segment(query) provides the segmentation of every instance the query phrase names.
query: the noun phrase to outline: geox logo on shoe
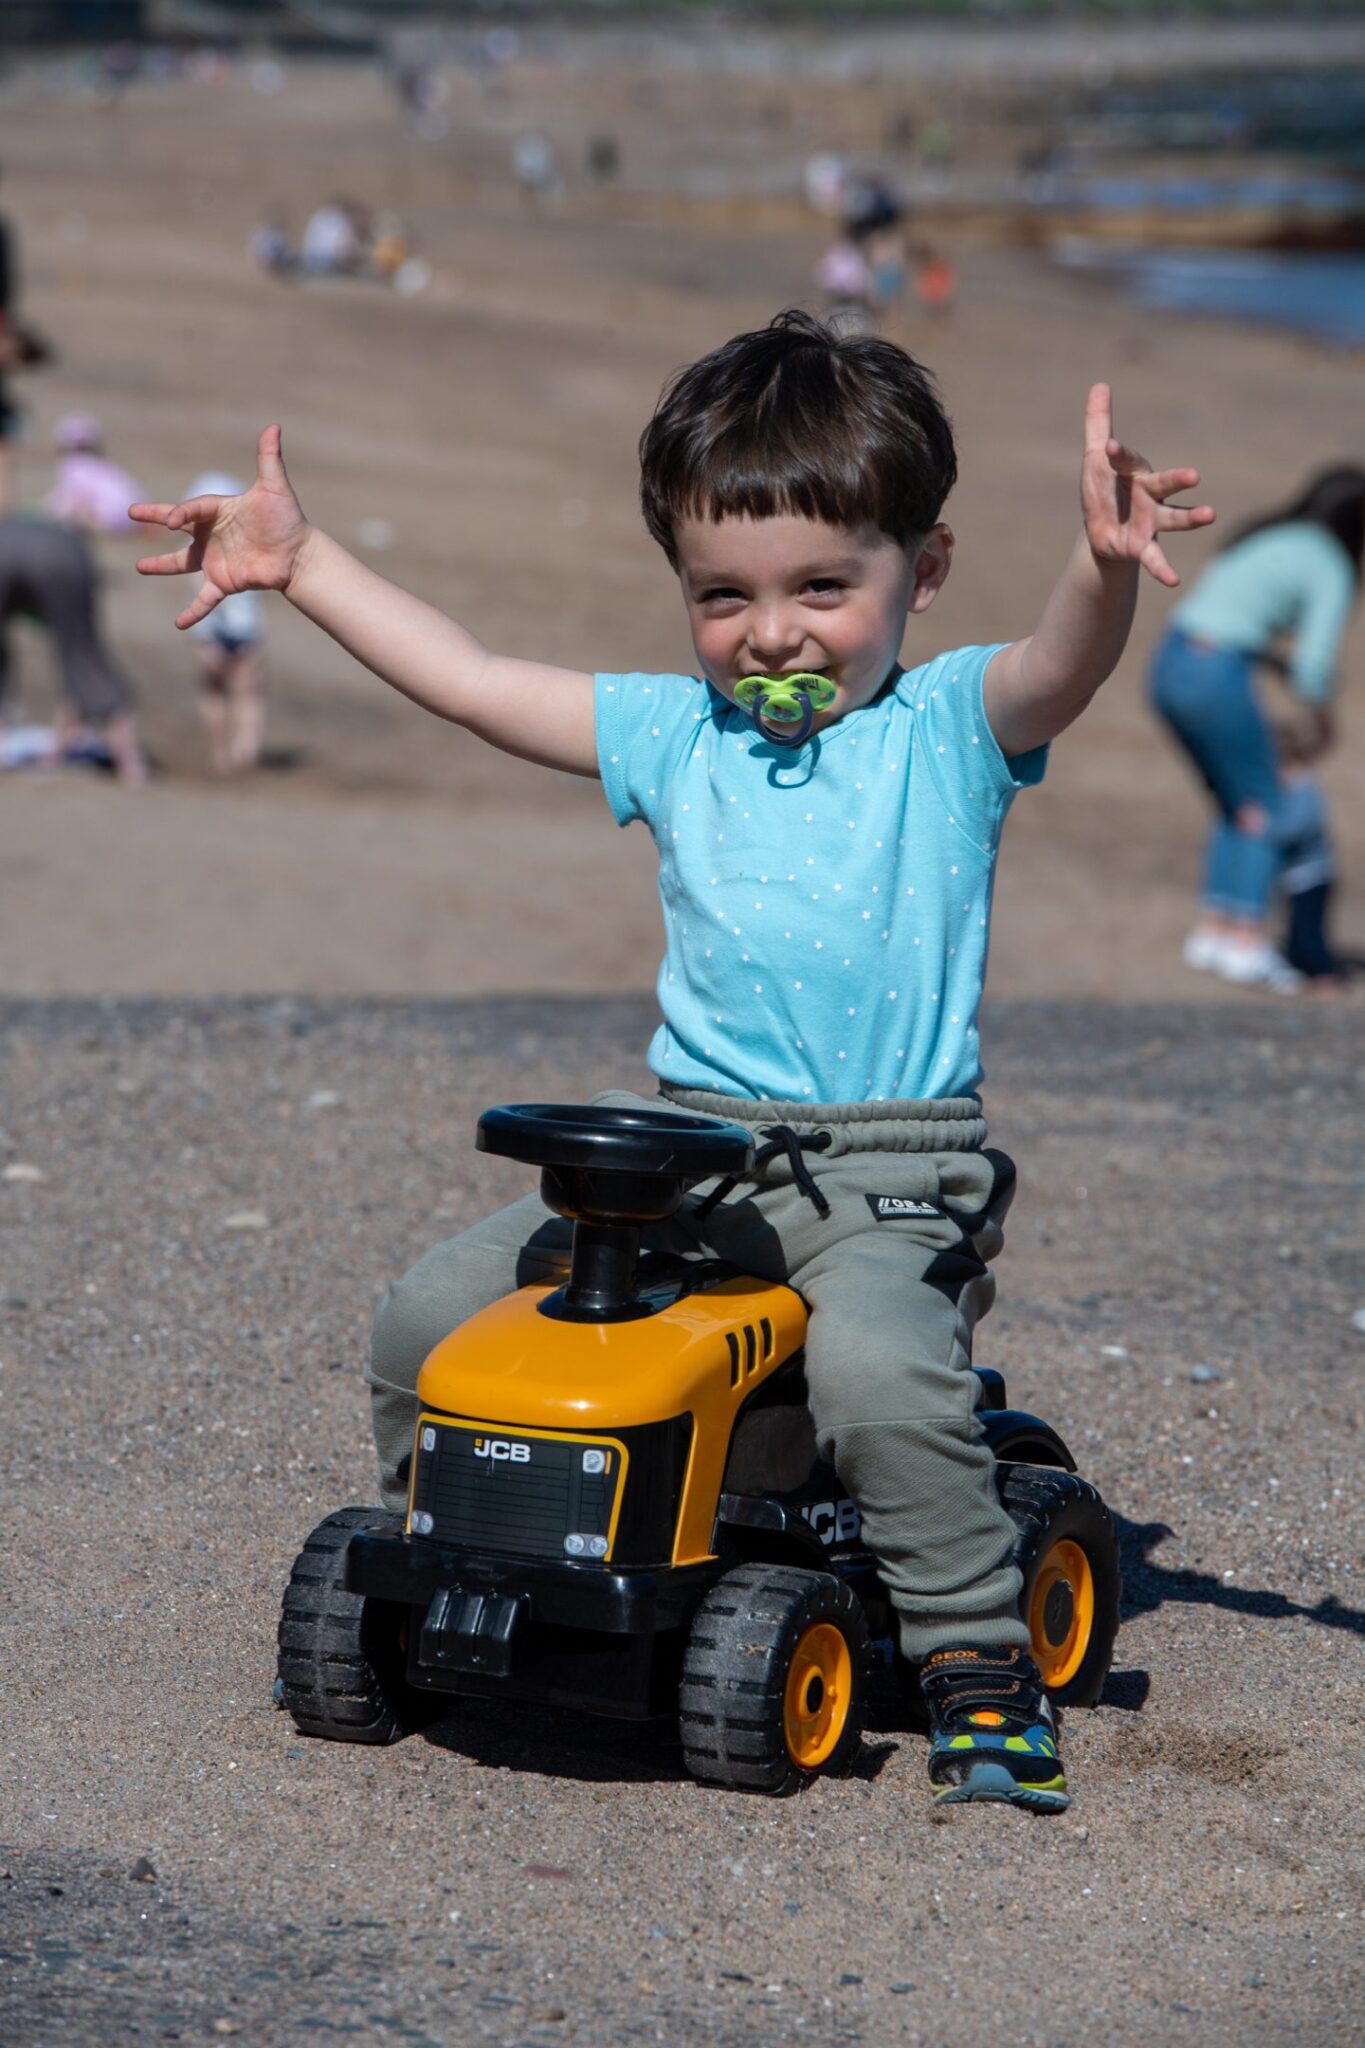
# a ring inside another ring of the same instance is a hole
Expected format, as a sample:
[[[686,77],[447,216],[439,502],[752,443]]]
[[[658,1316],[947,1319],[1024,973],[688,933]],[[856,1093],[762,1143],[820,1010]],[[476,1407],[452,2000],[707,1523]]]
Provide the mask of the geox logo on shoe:
[[[933,1203],[907,1198],[868,1194],[866,1198],[877,1220],[887,1220],[903,1217],[937,1217],[943,1212]]]
[[[474,1456],[500,1461],[529,1462],[531,1458],[531,1446],[526,1443],[507,1440],[476,1437],[473,1444]]]

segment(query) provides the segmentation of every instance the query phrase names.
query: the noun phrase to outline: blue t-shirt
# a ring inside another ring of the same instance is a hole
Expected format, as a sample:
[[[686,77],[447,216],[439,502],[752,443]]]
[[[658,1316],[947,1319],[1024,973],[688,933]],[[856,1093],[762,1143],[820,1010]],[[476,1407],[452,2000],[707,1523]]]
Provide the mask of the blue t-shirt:
[[[1004,817],[1015,792],[1043,776],[1046,748],[1007,761],[989,729],[981,696],[984,672],[997,647],[957,649],[894,679],[873,703],[851,712],[797,750],[774,745],[704,679],[674,675],[599,675],[596,680],[597,747],[605,793],[620,825],[643,818],[656,842],[667,949],[657,987],[664,1020],[649,1049],[650,1068],[665,1083],[750,1098],[825,1103],[970,1095],[980,1083],[977,1015],[984,979],[995,858]]]

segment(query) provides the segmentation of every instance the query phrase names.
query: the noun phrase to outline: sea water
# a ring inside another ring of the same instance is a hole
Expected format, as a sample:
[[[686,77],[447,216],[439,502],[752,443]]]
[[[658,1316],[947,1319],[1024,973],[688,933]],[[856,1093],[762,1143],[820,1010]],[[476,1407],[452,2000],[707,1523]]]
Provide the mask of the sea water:
[[[1151,310],[1201,314],[1300,331],[1338,348],[1365,348],[1365,247],[1326,250],[1322,242],[1365,238],[1365,66],[1348,65],[1250,73],[1197,74],[1099,90],[1084,110],[1109,148],[1146,161],[1138,174],[1107,173],[1094,161],[1056,179],[1050,203],[1108,215],[1141,212],[1156,218],[1261,210],[1318,239],[1318,248],[1286,251],[1240,246],[1164,246],[1159,235],[1146,247],[1066,236],[1053,245],[1059,260],[1070,266],[1107,272],[1123,279],[1136,303]]]
[[[1056,243],[1054,253],[1068,267],[1103,271],[1123,279],[1135,303],[1149,310],[1209,315],[1303,332],[1339,349],[1365,348],[1365,253],[1287,253],[1242,249],[1192,247],[1119,248],[1069,236]]]

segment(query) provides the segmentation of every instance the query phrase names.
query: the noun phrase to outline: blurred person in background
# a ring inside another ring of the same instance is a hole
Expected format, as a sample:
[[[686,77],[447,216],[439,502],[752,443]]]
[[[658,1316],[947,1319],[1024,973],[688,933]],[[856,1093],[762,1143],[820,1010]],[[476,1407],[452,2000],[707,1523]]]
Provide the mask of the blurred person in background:
[[[25,361],[22,336],[15,323],[17,296],[17,270],[14,234],[4,215],[0,213],[0,516],[9,506],[13,488],[13,443],[17,436],[21,415],[5,385],[5,373]]]
[[[845,230],[826,250],[815,267],[814,279],[824,296],[826,315],[842,334],[870,333],[876,325],[875,287],[872,269],[857,239]]]
[[[827,312],[843,333],[867,333],[875,330],[881,318],[896,306],[904,286],[905,259],[903,234],[904,206],[880,177],[859,175],[845,179],[842,202],[842,231],[815,267],[815,280],[825,295]]]
[[[200,679],[199,711],[209,740],[211,768],[218,777],[247,773],[260,766],[267,716],[263,689],[262,656],[265,624],[263,600],[255,590],[229,594],[214,611],[189,629],[196,644]],[[224,473],[206,472],[193,479],[185,495],[192,499],[202,496],[237,497],[248,488],[240,479]]]
[[[953,312],[957,285],[956,268],[944,251],[929,244],[919,244],[914,253],[914,277],[916,297],[920,311],[928,318],[940,322],[946,321]]]
[[[584,166],[587,176],[593,183],[602,185],[611,183],[618,177],[621,165],[620,145],[615,134],[603,131],[593,134],[589,139],[585,149]]]
[[[300,258],[293,248],[289,235],[287,218],[282,208],[270,205],[248,237],[248,251],[258,267],[270,276],[294,276],[300,265]]]
[[[142,496],[141,487],[130,474],[105,456],[101,423],[92,414],[77,412],[64,415],[53,430],[53,446],[58,458],[55,484],[44,503],[52,518],[92,531],[127,534],[138,530],[126,511],[129,504]]]
[[[1337,875],[1326,794],[1313,768],[1313,752],[1303,748],[1301,732],[1292,724],[1273,721],[1284,785],[1279,835],[1283,858],[1279,884],[1286,912],[1283,953],[1290,967],[1304,976],[1313,991],[1331,992],[1345,981],[1350,965],[1336,950],[1330,938],[1328,921]]]
[[[378,216],[370,259],[373,271],[378,280],[386,284],[393,284],[411,255],[409,239],[401,219],[396,213],[386,212]]]
[[[363,266],[364,244],[356,208],[347,200],[334,198],[319,206],[310,217],[305,227],[299,253],[299,267],[306,276],[350,275]]]
[[[26,615],[46,627],[53,636],[64,700],[57,722],[54,749],[55,759],[88,756],[92,742],[99,745],[123,784],[136,787],[146,781],[147,771],[128,682],[104,648],[97,621],[95,568],[84,537],[72,528],[49,520],[0,516],[0,703],[4,702],[9,678],[7,626],[15,616]]]
[[[1359,593],[1365,538],[1365,470],[1339,466],[1316,474],[1292,502],[1247,522],[1176,607],[1150,667],[1152,704],[1205,784],[1218,813],[1208,843],[1200,914],[1183,947],[1186,964],[1235,984],[1291,993],[1308,983],[1326,990],[1341,980],[1343,969],[1326,936],[1326,918],[1334,878],[1323,795],[1308,770],[1333,741],[1332,707],[1342,637]],[[1288,955],[1273,946],[1267,928],[1277,884],[1289,897]],[[1284,684],[1274,717],[1257,688],[1257,665]]]
[[[556,196],[562,184],[555,152],[549,139],[540,132],[528,132],[517,138],[513,154],[513,167],[516,183],[528,200],[538,203],[546,202]]]

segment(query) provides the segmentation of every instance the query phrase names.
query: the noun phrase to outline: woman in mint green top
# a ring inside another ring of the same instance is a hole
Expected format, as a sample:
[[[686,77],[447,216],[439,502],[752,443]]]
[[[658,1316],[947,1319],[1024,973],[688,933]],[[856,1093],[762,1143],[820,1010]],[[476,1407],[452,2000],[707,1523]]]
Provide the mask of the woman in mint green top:
[[[1152,702],[1209,790],[1217,812],[1208,845],[1201,917],[1185,945],[1186,962],[1240,983],[1290,989],[1302,973],[1316,978],[1341,971],[1322,934],[1332,868],[1321,795],[1315,782],[1284,770],[1274,734],[1255,690],[1256,663],[1279,670],[1300,713],[1295,751],[1303,761],[1327,745],[1341,640],[1359,591],[1365,539],[1365,470],[1338,468],[1318,474],[1295,502],[1246,525],[1175,609],[1150,669]],[[1291,893],[1290,968],[1270,944],[1265,927],[1277,881]]]

